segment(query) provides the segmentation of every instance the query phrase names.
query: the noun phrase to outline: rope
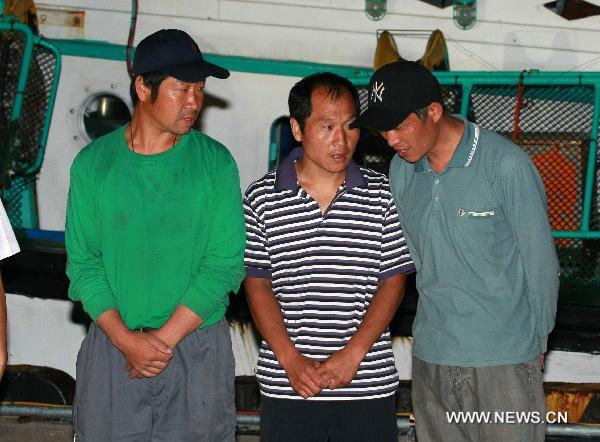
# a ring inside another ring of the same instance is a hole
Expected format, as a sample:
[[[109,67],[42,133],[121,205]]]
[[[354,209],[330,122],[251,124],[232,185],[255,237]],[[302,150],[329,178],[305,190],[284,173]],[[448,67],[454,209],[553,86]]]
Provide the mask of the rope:
[[[126,60],[128,73],[131,78],[132,76],[131,51],[133,44],[135,36],[137,20],[138,10],[138,0],[132,0],[132,8],[131,21],[128,38],[126,50]]]
[[[512,138],[513,143],[515,143],[522,131],[520,127],[520,119],[523,101],[523,97],[525,88],[523,83],[524,77],[526,70],[522,70],[520,74],[519,79],[517,91],[517,102],[515,107],[514,122],[514,126]]]

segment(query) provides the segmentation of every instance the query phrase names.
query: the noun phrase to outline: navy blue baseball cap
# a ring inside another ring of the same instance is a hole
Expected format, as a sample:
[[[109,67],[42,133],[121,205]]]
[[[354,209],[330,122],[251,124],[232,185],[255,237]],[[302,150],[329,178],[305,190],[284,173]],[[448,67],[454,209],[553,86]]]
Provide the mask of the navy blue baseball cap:
[[[351,127],[363,127],[379,131],[387,131],[395,128],[412,113],[421,108],[425,107],[434,102],[443,103],[442,93],[438,80],[430,71],[418,63],[404,60],[400,60],[383,66],[374,73],[370,80],[368,88],[368,108],[352,123]]]
[[[191,83],[203,80],[210,76],[222,79],[228,78],[230,74],[228,70],[205,60],[197,44],[186,32],[175,29],[163,29],[152,34],[143,39],[137,46],[134,55],[132,70],[133,77],[139,75],[153,71],[161,72],[182,81]]]

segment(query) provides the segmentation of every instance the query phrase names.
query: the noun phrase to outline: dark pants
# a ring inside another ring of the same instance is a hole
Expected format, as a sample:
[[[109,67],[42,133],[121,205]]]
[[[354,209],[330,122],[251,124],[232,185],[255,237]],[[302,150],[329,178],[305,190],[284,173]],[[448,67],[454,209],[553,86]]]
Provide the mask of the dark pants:
[[[542,422],[537,424],[532,420],[537,416],[541,421],[545,420],[545,399],[543,390],[541,366],[538,357],[524,363],[486,367],[472,368],[440,365],[427,363],[413,356],[412,381],[412,398],[418,442],[462,442],[466,441],[505,442],[540,442],[544,440],[545,426]],[[457,412],[475,412],[485,413],[471,416],[477,416],[482,420],[469,422],[449,422],[449,414],[455,412],[451,416],[458,417]],[[530,423],[516,423],[518,414],[522,419],[531,418]],[[484,419],[489,419],[486,424]]]
[[[393,395],[385,398],[364,400],[323,401],[299,399],[275,399],[262,395],[261,400],[261,442],[365,442],[369,441],[386,442],[398,442],[398,433],[395,412],[395,399]]]
[[[205,441],[209,442],[231,441],[235,440],[236,416],[234,398],[234,363],[228,324],[224,319],[217,324],[195,331],[182,340],[174,350],[174,356],[167,368],[155,378],[130,379],[124,369],[125,359],[121,352],[112,345],[100,328],[93,323],[83,343],[77,359],[77,377],[74,410],[74,428],[77,442],[108,441]]]

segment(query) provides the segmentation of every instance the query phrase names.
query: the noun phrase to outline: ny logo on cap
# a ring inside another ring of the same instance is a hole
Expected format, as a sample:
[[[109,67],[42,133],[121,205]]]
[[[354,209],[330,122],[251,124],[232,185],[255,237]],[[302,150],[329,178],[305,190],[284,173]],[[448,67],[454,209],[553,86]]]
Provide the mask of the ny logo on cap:
[[[370,97],[373,102],[383,102],[383,100],[382,95],[385,89],[383,82],[379,83],[376,81],[373,86],[371,94],[371,97]]]

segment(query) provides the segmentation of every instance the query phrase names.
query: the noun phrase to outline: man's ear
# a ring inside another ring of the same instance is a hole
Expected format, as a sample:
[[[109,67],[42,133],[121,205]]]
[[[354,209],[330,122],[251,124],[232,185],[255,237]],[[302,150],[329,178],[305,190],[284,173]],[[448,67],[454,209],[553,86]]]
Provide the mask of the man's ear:
[[[138,96],[139,101],[141,102],[145,102],[149,100],[151,96],[151,91],[150,87],[145,84],[141,75],[140,75],[135,78],[135,89]]]
[[[292,134],[297,142],[302,142],[302,131],[299,124],[295,118],[291,117],[290,119],[290,123],[292,132]]]
[[[428,113],[428,117],[435,123],[437,123],[440,119],[443,114],[443,107],[441,103],[437,102],[432,102],[428,107],[427,111]]]

